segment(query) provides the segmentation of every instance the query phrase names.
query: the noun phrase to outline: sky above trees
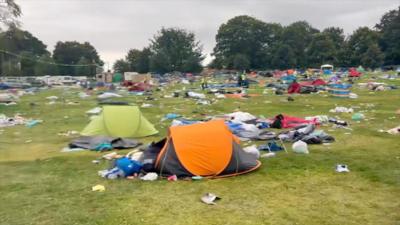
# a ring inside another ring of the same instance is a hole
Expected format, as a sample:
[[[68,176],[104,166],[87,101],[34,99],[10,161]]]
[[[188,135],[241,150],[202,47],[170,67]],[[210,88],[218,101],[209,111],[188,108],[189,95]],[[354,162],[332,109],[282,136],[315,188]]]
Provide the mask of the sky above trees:
[[[235,16],[246,14],[268,22],[274,22],[286,25],[299,20],[306,20],[314,27],[321,29],[332,26],[344,28],[345,34],[349,34],[362,25],[372,28],[386,11],[397,8],[399,4],[398,0],[295,0],[273,1],[249,0],[245,1],[233,0],[222,0],[218,1],[204,0],[152,0],[148,1],[142,0],[133,1],[119,0],[108,1],[104,0],[91,1],[71,0],[17,0],[16,2],[20,5],[23,13],[21,18],[22,28],[29,31],[49,46],[51,52],[57,41],[75,40],[81,42],[90,41],[96,48],[104,61],[111,64],[116,60],[123,57],[129,49],[134,48],[140,49],[147,46],[151,37],[162,27],[179,27],[193,31],[200,42],[204,46],[203,50],[206,55],[206,63],[210,61],[210,54],[215,45],[215,36],[220,25]]]

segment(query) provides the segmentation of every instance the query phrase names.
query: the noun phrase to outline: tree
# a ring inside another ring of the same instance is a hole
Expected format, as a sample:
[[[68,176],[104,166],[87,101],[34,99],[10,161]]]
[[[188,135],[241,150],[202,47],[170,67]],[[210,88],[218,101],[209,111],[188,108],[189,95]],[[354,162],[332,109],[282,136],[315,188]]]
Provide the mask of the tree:
[[[380,45],[385,56],[385,65],[399,65],[400,63],[400,7],[396,10],[392,10],[383,15],[381,19],[379,24],[376,24],[376,29],[380,32],[381,36]]]
[[[332,39],[329,34],[322,32],[324,33],[319,33],[315,34],[311,42],[307,52],[308,54],[308,62],[307,66],[310,67],[317,67],[317,68],[322,64],[326,63],[335,64],[338,62],[338,55],[337,50],[339,50],[335,47],[335,43]]]
[[[15,3],[15,0],[5,0],[1,2],[0,3],[0,31],[1,29],[1,25],[8,27],[13,26],[17,27],[19,24],[18,18],[22,15],[21,10],[18,4]]]
[[[299,21],[294,23],[293,23],[288,26],[284,28],[281,41],[292,49],[296,62],[297,62],[296,66],[304,68],[308,66],[307,58],[308,56],[308,47],[312,41],[314,34],[319,33],[319,31],[311,26],[308,22],[304,21]]]
[[[361,27],[356,30],[353,33],[349,38],[347,45],[348,56],[349,58],[350,66],[355,66],[362,65],[366,67],[370,66],[362,63],[362,58],[366,53],[370,47],[371,46],[376,45],[378,44],[379,36],[380,36],[378,32],[370,29],[367,27]],[[372,49],[371,51],[376,51]]]
[[[148,48],[143,48],[139,55],[138,59],[136,64],[137,72],[142,73],[146,73],[150,71],[150,64],[151,54],[152,54],[150,49]],[[195,58],[194,63],[195,61],[196,65],[200,65],[198,64],[197,63],[197,58]]]
[[[246,55],[242,54],[236,54],[233,58],[233,64],[232,68],[239,70],[246,70],[250,69],[250,61]]]
[[[133,72],[137,72],[137,63],[141,53],[141,51],[137,49],[130,49],[128,52],[126,58],[125,56],[126,61],[129,65],[129,70]]]
[[[372,44],[374,45],[369,46],[367,50],[361,57],[361,65],[366,68],[369,68],[374,69],[379,67],[382,66],[384,58],[384,55],[377,44]]]
[[[34,67],[38,58],[43,55],[49,54],[44,43],[27,31],[22,30],[14,26],[10,26],[8,30],[4,32],[0,33],[0,49],[2,50],[0,53],[0,60],[1,64],[7,65],[5,70],[0,71],[2,75],[30,75],[30,76],[34,75]],[[15,65],[9,65],[15,62]],[[1,69],[5,68],[2,65]],[[11,68],[15,68],[12,71]]]
[[[278,24],[269,24],[252,17],[246,16],[237,16],[227,21],[227,23],[221,25],[216,36],[216,45],[213,54],[223,67],[232,68],[234,64],[233,60],[235,59],[235,55],[240,54],[242,59],[245,56],[250,63],[249,67],[254,68],[261,68],[266,67],[268,52],[281,33],[282,27]]]
[[[54,75],[58,74],[57,67],[54,61],[49,54],[45,54],[40,57],[39,58],[35,65],[34,70],[34,72],[35,76]]]
[[[81,57],[79,61],[78,60],[77,65],[78,66],[74,67],[75,71],[75,75],[82,76],[87,76],[92,74],[93,66],[89,65],[91,64],[91,62],[90,60],[85,58],[86,57]],[[86,65],[88,66],[85,66]]]
[[[150,49],[151,53],[150,64],[151,70],[158,72],[169,72],[173,71],[192,72],[200,72],[202,68],[201,63],[203,59],[201,46],[195,39],[195,34],[185,30],[176,28],[169,28],[167,29],[163,28],[154,37],[151,41]]]
[[[129,51],[126,57],[126,61],[129,65],[129,69],[130,71],[134,71],[140,73],[145,73],[149,72],[150,68],[150,64],[151,50],[148,48],[144,48],[141,50],[133,49],[129,50]]]
[[[273,56],[271,60],[271,66],[274,68],[283,69],[294,68],[296,65],[296,59],[293,51],[291,47],[288,45],[284,43],[280,43],[276,45],[272,51]]]
[[[58,69],[61,75],[76,75],[77,71],[81,72],[78,68],[78,70],[72,65],[79,65],[79,61],[83,62],[84,61],[89,65],[90,71],[89,75],[95,75],[97,66],[101,66],[104,64],[101,60],[95,48],[91,44],[87,42],[81,43],[74,41],[68,41],[66,42],[57,42],[57,43],[53,52],[53,58],[56,63],[61,64],[67,64],[65,65],[59,65]]]
[[[113,70],[116,72],[122,73],[127,72],[131,71],[130,70],[130,66],[129,64],[126,60],[122,59],[120,59],[116,61],[113,66]]]

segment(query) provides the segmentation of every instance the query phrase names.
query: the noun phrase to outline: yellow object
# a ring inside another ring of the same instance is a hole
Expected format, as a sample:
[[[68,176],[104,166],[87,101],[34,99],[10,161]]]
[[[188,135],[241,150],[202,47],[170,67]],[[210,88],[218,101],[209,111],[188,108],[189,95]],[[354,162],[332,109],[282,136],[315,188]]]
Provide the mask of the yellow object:
[[[105,190],[105,186],[101,185],[96,185],[92,187],[92,191],[104,192]]]

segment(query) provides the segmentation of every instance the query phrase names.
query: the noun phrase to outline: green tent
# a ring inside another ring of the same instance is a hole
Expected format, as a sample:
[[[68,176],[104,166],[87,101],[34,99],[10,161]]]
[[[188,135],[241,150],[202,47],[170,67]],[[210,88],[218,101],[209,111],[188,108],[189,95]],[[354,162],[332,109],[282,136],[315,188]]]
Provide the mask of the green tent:
[[[88,136],[103,135],[113,137],[143,137],[153,135],[159,133],[154,127],[142,114],[138,106],[126,105],[108,105],[104,106],[101,114],[93,117],[91,121],[84,129],[80,134],[84,136]]]
[[[112,81],[114,83],[119,83],[123,81],[123,75],[120,73],[114,73],[114,75]]]

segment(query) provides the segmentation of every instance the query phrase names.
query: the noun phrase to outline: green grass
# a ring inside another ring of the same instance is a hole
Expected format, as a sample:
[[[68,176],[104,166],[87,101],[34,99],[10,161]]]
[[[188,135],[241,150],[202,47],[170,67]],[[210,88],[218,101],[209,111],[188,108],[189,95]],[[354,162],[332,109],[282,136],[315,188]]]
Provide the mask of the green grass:
[[[32,128],[21,126],[0,129],[4,130],[0,136],[0,224],[171,224],[400,224],[400,137],[378,132],[379,129],[387,129],[400,125],[400,117],[394,113],[400,107],[400,90],[388,91],[371,94],[366,90],[352,88],[359,95],[359,99],[340,99],[319,95],[309,95],[295,96],[295,102],[284,102],[286,96],[265,95],[245,100],[223,99],[209,106],[197,106],[194,101],[180,98],[159,98],[164,92],[155,92],[157,100],[150,102],[157,107],[141,109],[143,113],[160,131],[159,135],[142,139],[145,144],[164,137],[170,121],[161,121],[162,116],[171,111],[192,118],[205,118],[200,114],[214,115],[228,113],[238,108],[256,115],[271,117],[279,113],[297,116],[324,115],[337,116],[327,111],[336,106],[359,106],[358,111],[363,111],[369,120],[351,124],[354,131],[334,130],[329,126],[321,127],[336,138],[336,142],[329,146],[319,145],[309,146],[310,155],[279,152],[276,158],[261,159],[263,164],[260,169],[250,174],[229,178],[210,180],[168,182],[162,179],[151,183],[132,180],[105,180],[97,176],[97,171],[108,167],[107,162],[96,165],[90,162],[101,154],[93,152],[60,153],[60,150],[68,144],[71,138],[57,135],[57,133],[70,130],[80,131],[88,122],[85,112],[98,104],[94,97],[84,100],[77,98],[78,90],[50,90],[23,97],[17,106],[0,106],[0,112],[10,116],[18,112],[27,117],[43,119],[43,123]],[[205,205],[199,201],[200,196],[207,192],[217,193],[223,199],[214,206]],[[70,101],[80,101],[76,106],[62,104],[46,105],[45,96],[56,95]],[[334,173],[334,166],[338,163],[348,164],[351,172],[347,174]],[[145,101],[143,96],[130,96],[123,99],[140,105]],[[104,184],[107,191],[100,193],[91,191],[91,187],[97,184]],[[340,118],[350,121],[351,114],[340,114]],[[253,88],[251,93],[262,93],[262,88]],[[182,86],[168,87],[165,94]],[[369,109],[365,103],[371,103],[376,106]],[[400,85],[400,79],[389,83]],[[38,106],[29,106],[34,101]],[[244,145],[252,144],[245,141]],[[290,144],[285,145],[290,149]]]

